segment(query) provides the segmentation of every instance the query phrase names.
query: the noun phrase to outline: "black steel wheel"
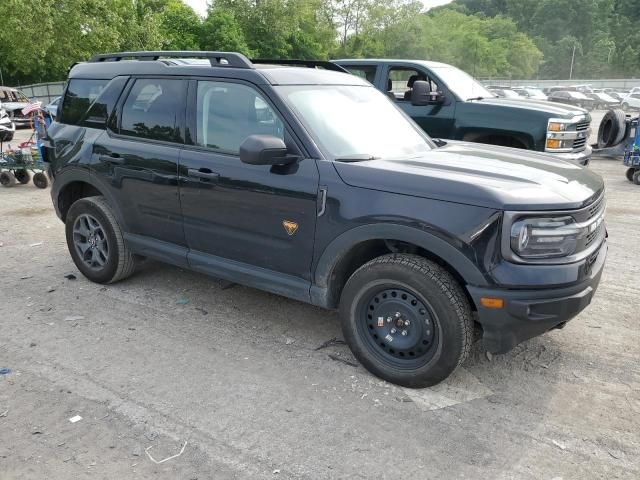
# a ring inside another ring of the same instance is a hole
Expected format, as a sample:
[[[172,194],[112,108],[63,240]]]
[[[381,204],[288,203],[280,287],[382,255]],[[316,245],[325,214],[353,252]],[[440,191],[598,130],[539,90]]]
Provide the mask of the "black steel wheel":
[[[469,352],[473,337],[473,325],[469,303],[461,287],[450,273],[438,265],[420,256],[405,254],[389,254],[377,258],[360,267],[348,280],[341,295],[340,310],[343,334],[354,355],[369,371],[383,379],[407,387],[422,387],[434,385],[448,377],[464,360]]]
[[[65,220],[67,246],[77,268],[90,280],[99,283],[113,283],[129,276],[135,271],[135,258],[125,242],[122,231],[110,207],[101,196],[82,198],[71,205]]]
[[[633,182],[633,177],[636,170],[636,169],[631,167],[626,170],[626,178],[631,182]]]
[[[17,181],[22,184],[28,184],[31,179],[28,171],[24,169],[19,169],[21,170],[15,170],[14,173],[15,176]]]
[[[38,172],[34,174],[33,178],[33,182],[36,187],[43,189],[48,187],[49,181],[47,175],[43,172]]]
[[[436,349],[439,325],[437,316],[429,304],[421,298],[419,294],[409,289],[381,285],[380,287],[372,289],[359,305],[357,313],[358,328],[361,330],[361,334],[367,338],[372,352],[381,357],[381,360],[388,362],[400,369],[413,369],[428,362]]]
[[[4,187],[11,187],[15,185],[16,183],[16,178],[14,174],[12,172],[8,171],[2,171],[4,172],[0,172],[0,184]]]

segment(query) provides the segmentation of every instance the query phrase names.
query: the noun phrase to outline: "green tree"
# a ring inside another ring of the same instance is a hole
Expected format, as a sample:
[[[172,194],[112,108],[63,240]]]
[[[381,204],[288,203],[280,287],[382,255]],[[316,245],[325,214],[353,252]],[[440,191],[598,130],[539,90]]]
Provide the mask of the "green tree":
[[[200,45],[201,25],[202,21],[192,8],[186,5],[180,0],[169,0],[164,7],[159,15],[160,19],[160,31],[162,38],[162,48],[169,50],[200,50]]]
[[[213,7],[209,9],[207,17],[204,22],[201,29],[200,42],[201,47],[205,50],[222,51],[236,51],[252,57],[253,52],[249,49],[245,40],[244,34],[238,22],[235,18],[232,12],[223,8]]]

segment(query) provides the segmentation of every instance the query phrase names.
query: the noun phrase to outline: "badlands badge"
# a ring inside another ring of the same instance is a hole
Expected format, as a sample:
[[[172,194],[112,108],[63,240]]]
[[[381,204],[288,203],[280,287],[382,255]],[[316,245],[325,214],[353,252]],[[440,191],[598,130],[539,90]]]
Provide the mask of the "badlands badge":
[[[295,222],[287,220],[283,220],[282,224],[285,230],[289,236],[291,236],[295,234],[298,228],[298,224]]]

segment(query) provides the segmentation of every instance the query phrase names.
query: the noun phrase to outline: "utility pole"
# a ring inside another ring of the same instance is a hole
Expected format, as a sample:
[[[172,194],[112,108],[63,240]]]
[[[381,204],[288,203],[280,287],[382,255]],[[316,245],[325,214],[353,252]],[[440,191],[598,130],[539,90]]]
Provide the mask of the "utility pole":
[[[574,44],[572,54],[569,79],[571,80],[572,79],[572,75],[574,62],[576,46],[574,42]]]
[[[2,70],[0,67],[0,85],[4,86],[3,76],[2,74]]]

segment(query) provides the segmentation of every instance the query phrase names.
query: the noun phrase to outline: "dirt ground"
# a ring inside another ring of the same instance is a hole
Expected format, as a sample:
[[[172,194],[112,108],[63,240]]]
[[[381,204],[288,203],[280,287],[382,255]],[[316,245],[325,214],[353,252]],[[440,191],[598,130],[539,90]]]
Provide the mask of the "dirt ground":
[[[154,262],[146,262],[132,279],[107,287],[89,283],[75,268],[66,249],[63,226],[53,212],[49,192],[30,185],[0,190],[0,367],[12,370],[0,377],[0,479],[112,479],[343,478],[640,479],[640,320],[638,242],[640,235],[640,188],[626,181],[621,162],[597,160],[590,167],[605,177],[608,193],[609,256],[602,283],[591,306],[565,327],[524,343],[506,355],[487,357],[478,343],[461,369],[446,383],[430,389],[408,390],[380,381],[360,367],[342,342],[336,313]],[[157,460],[183,453],[158,465],[144,452]]]

